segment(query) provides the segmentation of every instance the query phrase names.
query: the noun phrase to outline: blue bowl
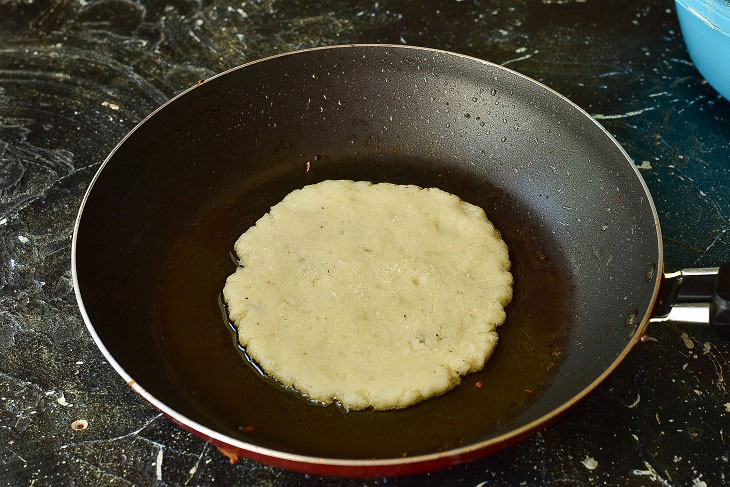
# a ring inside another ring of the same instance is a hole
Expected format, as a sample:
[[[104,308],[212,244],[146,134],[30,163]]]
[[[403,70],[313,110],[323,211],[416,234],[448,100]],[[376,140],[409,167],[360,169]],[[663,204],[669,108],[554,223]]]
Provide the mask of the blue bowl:
[[[675,0],[679,22],[690,55],[696,67],[705,78],[721,95],[730,101],[730,0]]]

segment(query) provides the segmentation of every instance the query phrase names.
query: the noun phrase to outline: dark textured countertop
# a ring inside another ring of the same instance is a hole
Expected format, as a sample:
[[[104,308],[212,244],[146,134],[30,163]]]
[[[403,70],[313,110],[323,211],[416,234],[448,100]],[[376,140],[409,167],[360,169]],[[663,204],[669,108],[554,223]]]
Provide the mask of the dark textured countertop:
[[[727,485],[730,481],[730,397],[725,377],[729,371],[730,343],[720,341],[710,330],[677,325],[655,325],[619,368],[592,394],[540,433],[515,446],[480,461],[423,476],[364,480],[320,479],[241,460],[233,467],[217,450],[172,424],[129,389],[103,358],[84,327],[74,297],[69,266],[72,226],[84,192],[99,165],[121,137],[154,108],[199,80],[256,58],[301,48],[355,42],[407,43],[456,51],[501,63],[548,84],[594,115],[621,142],[636,163],[654,196],[664,233],[667,269],[716,265],[730,258],[730,104],[703,81],[689,58],[679,31],[673,1],[632,1],[557,0],[408,2],[404,0],[371,2],[254,0],[234,3],[215,0],[132,1],[126,0],[0,0],[0,465],[0,483],[7,485],[123,485],[132,484],[349,485],[570,485]],[[88,428],[74,431],[70,423],[84,419]]]

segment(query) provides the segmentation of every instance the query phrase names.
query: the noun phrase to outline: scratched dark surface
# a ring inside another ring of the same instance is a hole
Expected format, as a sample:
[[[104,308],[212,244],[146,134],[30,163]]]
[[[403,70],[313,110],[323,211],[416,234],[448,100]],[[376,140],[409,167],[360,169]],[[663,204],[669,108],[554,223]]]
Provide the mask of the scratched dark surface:
[[[94,172],[119,139],[152,109],[199,80],[244,62],[294,49],[352,42],[408,43],[451,50],[502,63],[550,85],[596,116],[618,139],[637,163],[655,199],[665,234],[666,267],[710,266],[730,259],[730,104],[703,81],[687,56],[671,1],[602,1],[588,0],[408,2],[401,0],[375,2],[266,0],[229,3],[219,0],[130,1],[126,0],[0,0],[0,403],[0,485],[214,485],[424,485],[490,486],[495,485],[727,485],[730,481],[730,400],[724,375],[729,368],[730,343],[721,343],[710,330],[671,325],[650,326],[651,339],[639,344],[614,374],[584,401],[538,435],[486,459],[425,476],[350,481],[303,476],[243,460],[233,466],[213,448],[170,423],[131,391],[104,360],[85,330],[75,302],[70,275],[70,240],[76,211]],[[89,422],[85,430],[75,431],[69,425],[80,418]]]

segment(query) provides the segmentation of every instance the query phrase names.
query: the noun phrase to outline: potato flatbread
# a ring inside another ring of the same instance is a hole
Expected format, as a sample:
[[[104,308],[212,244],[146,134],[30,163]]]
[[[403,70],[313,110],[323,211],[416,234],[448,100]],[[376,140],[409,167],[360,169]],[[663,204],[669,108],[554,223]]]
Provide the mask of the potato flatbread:
[[[321,403],[336,401],[349,408],[399,409],[448,391],[458,384],[461,376],[481,369],[497,344],[496,327],[505,322],[505,307],[512,298],[512,278],[507,246],[482,209],[439,189],[381,183],[329,180],[291,192],[234,243],[241,266],[227,279],[223,292],[231,321],[237,326],[239,341],[267,375]]]

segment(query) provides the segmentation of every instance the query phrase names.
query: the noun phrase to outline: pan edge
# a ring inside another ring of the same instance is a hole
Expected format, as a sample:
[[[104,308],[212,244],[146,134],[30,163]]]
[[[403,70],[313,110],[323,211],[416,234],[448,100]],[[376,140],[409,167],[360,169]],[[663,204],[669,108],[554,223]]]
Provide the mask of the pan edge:
[[[651,209],[655,225],[657,242],[657,259],[652,296],[649,304],[631,339],[612,363],[592,382],[569,400],[549,413],[538,418],[523,426],[481,442],[441,452],[410,457],[369,460],[329,458],[315,457],[283,452],[244,442],[212,430],[180,414],[156,398],[135,381],[112,356],[96,332],[85,308],[77,276],[77,237],[84,209],[96,181],[109,161],[130,136],[152,117],[168,105],[199,86],[193,86],[183,91],[150,113],[125,135],[104,160],[94,176],[82,200],[74,225],[71,249],[71,266],[73,287],[82,318],[93,340],[106,359],[131,388],[156,408],[175,422],[217,444],[230,446],[244,454],[249,453],[258,460],[304,471],[363,477],[381,474],[399,475],[439,468],[466,462],[508,446],[549,423],[585,397],[613,372],[639,340],[647,328],[658,294],[663,268],[663,250],[661,230],[656,208],[646,183],[630,157],[614,137],[598,122],[579,106],[553,89],[527,76],[504,66],[471,56],[433,48],[387,44],[346,44],[305,49],[273,55],[234,67],[208,79],[211,80],[246,67],[280,57],[321,50],[371,47],[383,49],[413,49],[418,51],[433,52],[470,60],[508,72],[551,93],[592,121],[619,150],[638,178]],[[351,475],[346,469],[352,469]]]

